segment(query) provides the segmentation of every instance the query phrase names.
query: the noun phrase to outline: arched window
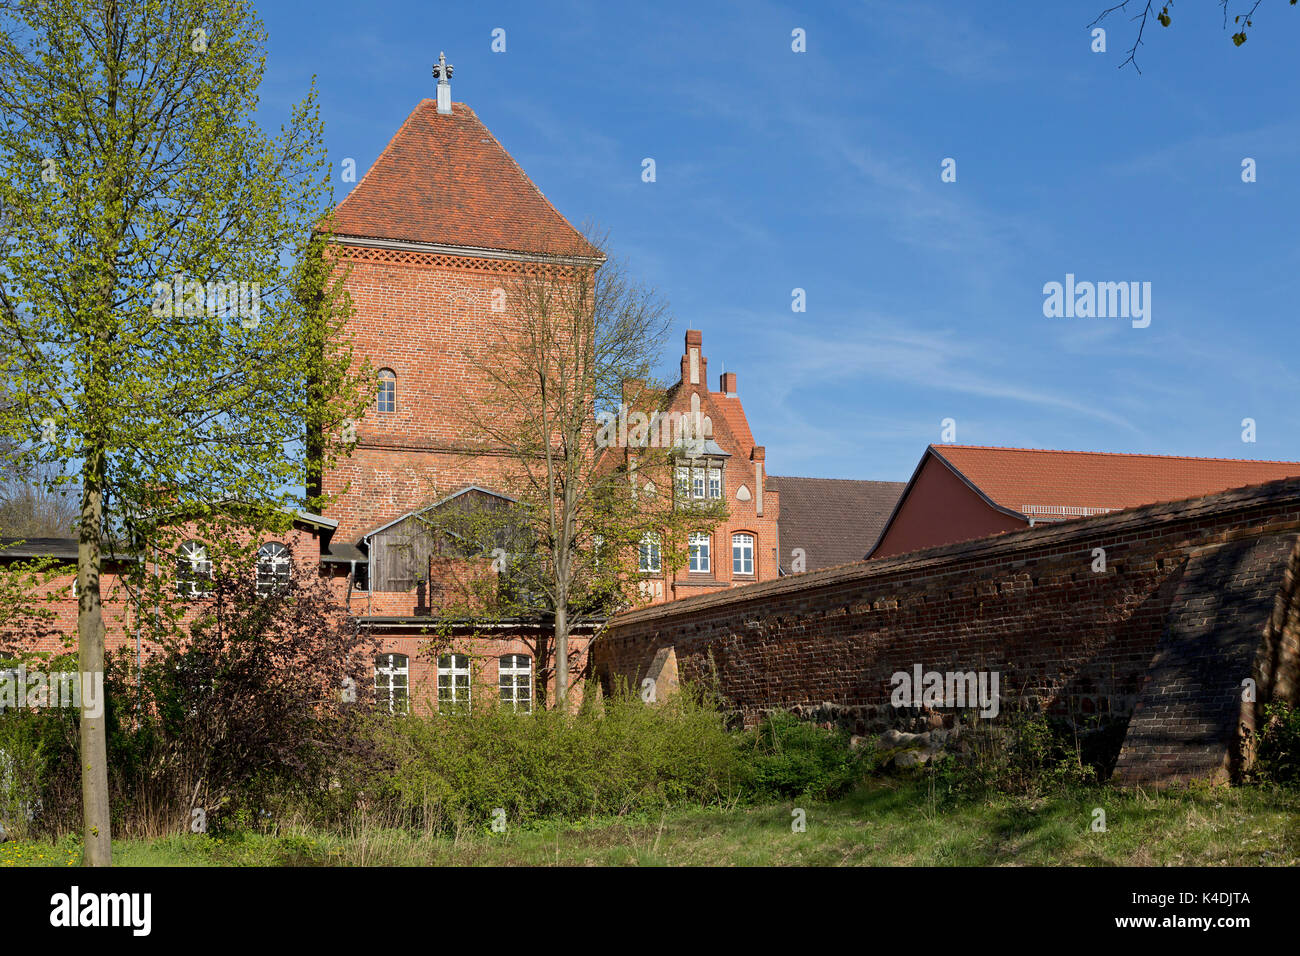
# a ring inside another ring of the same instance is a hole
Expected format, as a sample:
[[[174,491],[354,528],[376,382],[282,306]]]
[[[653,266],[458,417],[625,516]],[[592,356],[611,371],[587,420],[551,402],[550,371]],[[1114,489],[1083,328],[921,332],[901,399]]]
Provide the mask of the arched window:
[[[438,657],[438,698],[440,711],[445,706],[452,708],[469,705],[471,690],[469,656],[459,654],[445,654]]]
[[[745,533],[737,533],[732,535],[733,555],[733,575],[754,575],[754,561],[755,539],[753,535]]]
[[[409,709],[409,658],[402,654],[391,653],[379,655],[375,662],[375,678],[376,702],[379,709],[392,713],[406,713]]]
[[[396,406],[396,375],[394,371],[388,368],[379,369],[378,379],[377,411],[381,413],[394,413]]]
[[[280,542],[269,542],[259,547],[257,566],[257,591],[260,596],[266,596],[277,590],[289,587],[291,566],[288,549]]]
[[[197,597],[206,592],[210,584],[212,576],[212,564],[207,555],[206,546],[201,542],[192,540],[182,543],[177,558],[176,588],[179,595],[187,597]]]
[[[520,654],[507,654],[499,658],[499,678],[500,698],[503,704],[509,705],[515,712],[530,713],[532,708],[532,661],[530,657]]]

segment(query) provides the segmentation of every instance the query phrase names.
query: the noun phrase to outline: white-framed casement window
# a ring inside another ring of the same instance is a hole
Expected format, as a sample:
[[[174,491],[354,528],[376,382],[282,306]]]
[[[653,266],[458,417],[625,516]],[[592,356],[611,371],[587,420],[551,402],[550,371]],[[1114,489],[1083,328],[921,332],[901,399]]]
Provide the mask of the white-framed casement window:
[[[721,499],[722,495],[722,473],[720,468],[710,468],[708,471],[708,498],[715,500]]]
[[[406,713],[409,709],[409,658],[404,654],[390,653],[377,656],[375,663],[375,687],[377,708],[390,713]]]
[[[212,579],[212,563],[208,558],[206,546],[202,542],[190,540],[183,543],[180,547],[177,559],[176,585],[178,594],[187,597],[198,597],[208,590]]]
[[[471,689],[470,659],[468,655],[458,654],[444,654],[439,656],[437,679],[439,708],[467,707],[470,703]]]
[[[396,374],[392,369],[384,368],[378,371],[377,411],[381,413],[394,413],[396,406]]]
[[[500,700],[516,712],[531,713],[532,707],[532,659],[524,654],[508,654],[499,657],[499,678]]]
[[[257,563],[257,591],[260,596],[266,596],[278,590],[288,589],[291,569],[288,549],[280,542],[267,542],[259,548]]]
[[[738,533],[732,535],[733,555],[733,574],[740,575],[752,575],[754,571],[754,557],[755,539],[753,535],[745,533]]]
[[[710,572],[710,546],[711,540],[709,534],[699,533],[692,533],[688,538],[689,550],[689,572]]]
[[[661,559],[660,542],[658,536],[651,534],[646,534],[643,538],[639,547],[639,556],[638,569],[643,572],[659,572],[661,568]]]
[[[680,466],[675,469],[675,484],[678,497],[685,499],[689,497],[690,493],[690,470],[688,467]]]
[[[696,467],[692,469],[692,481],[693,497],[697,499],[701,499],[705,498],[706,492],[706,472],[704,468]]]

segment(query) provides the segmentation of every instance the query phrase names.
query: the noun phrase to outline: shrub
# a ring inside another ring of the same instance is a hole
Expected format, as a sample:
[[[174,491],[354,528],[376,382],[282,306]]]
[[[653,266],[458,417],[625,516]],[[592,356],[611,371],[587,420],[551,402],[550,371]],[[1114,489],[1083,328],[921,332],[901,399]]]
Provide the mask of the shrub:
[[[1300,709],[1280,701],[1266,705],[1264,709],[1265,725],[1255,736],[1258,744],[1257,757],[1254,772],[1259,779],[1287,786],[1300,786]]]
[[[494,705],[471,713],[373,718],[371,730],[382,760],[370,773],[366,799],[404,823],[442,832],[461,827],[487,828],[501,809],[508,824],[528,826],[545,819],[646,813],[681,804],[716,805],[740,798],[745,775],[736,746],[721,714],[689,688],[667,701],[650,707],[634,694],[621,693],[604,700],[602,708],[586,708],[574,715],[551,709],[520,715]]]
[[[955,745],[928,764],[926,772],[936,790],[951,798],[976,797],[991,793],[1032,796],[1096,782],[1098,770],[1083,761],[1080,745],[1072,728],[1065,721],[1054,721],[1038,709],[1013,710],[997,723],[973,719],[964,725]]]
[[[773,712],[764,718],[757,728],[743,735],[739,745],[749,769],[749,789],[756,798],[809,797],[828,799],[841,795],[861,779],[867,769],[867,756],[850,749],[848,733],[840,730],[828,730],[800,719],[787,712]]]

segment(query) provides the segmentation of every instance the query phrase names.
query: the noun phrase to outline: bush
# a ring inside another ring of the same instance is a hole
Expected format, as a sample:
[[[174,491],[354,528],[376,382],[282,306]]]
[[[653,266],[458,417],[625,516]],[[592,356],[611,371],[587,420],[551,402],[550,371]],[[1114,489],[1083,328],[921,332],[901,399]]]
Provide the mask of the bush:
[[[966,724],[950,751],[931,761],[926,771],[935,790],[950,798],[977,797],[992,793],[1020,796],[1033,796],[1093,783],[1098,779],[1098,770],[1084,761],[1080,744],[1072,728],[1065,721],[1054,721],[1041,711],[1027,709],[1014,711],[996,724],[975,719]]]
[[[1261,780],[1288,786],[1300,786],[1300,708],[1295,708],[1284,702],[1275,702],[1264,706],[1265,724],[1263,730],[1257,733],[1258,750],[1254,773]]]
[[[739,746],[750,771],[748,788],[755,798],[809,797],[827,799],[841,795],[861,779],[868,767],[868,757],[850,749],[847,732],[827,730],[798,718],[787,712],[772,712],[755,730],[744,734]]]
[[[732,735],[726,729],[723,715],[688,689],[652,708],[635,695],[622,693],[606,699],[601,708],[585,708],[575,716],[555,709],[520,715],[496,706],[470,713],[375,718],[371,726],[377,750],[385,758],[368,774],[367,801],[405,824],[443,832],[462,827],[488,828],[501,810],[509,826],[526,826],[548,819],[647,813],[682,804],[717,805],[741,799],[746,774]]]

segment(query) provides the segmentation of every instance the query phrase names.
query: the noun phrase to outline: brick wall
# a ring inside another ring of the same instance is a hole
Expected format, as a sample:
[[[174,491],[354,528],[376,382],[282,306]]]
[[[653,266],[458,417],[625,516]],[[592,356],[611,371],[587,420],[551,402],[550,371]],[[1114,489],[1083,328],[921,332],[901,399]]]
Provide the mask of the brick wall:
[[[1231,690],[1253,675],[1261,703],[1275,693],[1295,699],[1296,616],[1287,570],[1300,528],[1300,478],[1190,500],[1149,506],[760,583],[629,613],[615,619],[593,647],[593,671],[607,685],[620,677],[637,686],[667,648],[672,648],[682,680],[712,679],[748,724],[775,707],[838,720],[861,734],[916,721],[918,713],[890,706],[891,676],[898,671],[998,671],[1004,713],[1012,698],[1038,703],[1057,713],[1133,722],[1121,769],[1132,763],[1157,765],[1156,778],[1222,775],[1239,726]],[[1230,595],[1212,608],[1204,600],[1219,591]],[[1157,712],[1148,701],[1177,696]],[[1104,548],[1105,570],[1097,570],[1096,548]],[[1187,732],[1160,734],[1171,722]],[[1206,668],[1217,675],[1213,684],[1203,679]]]

